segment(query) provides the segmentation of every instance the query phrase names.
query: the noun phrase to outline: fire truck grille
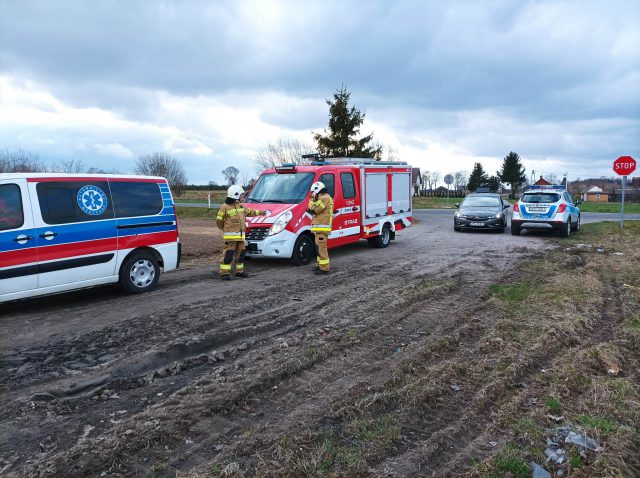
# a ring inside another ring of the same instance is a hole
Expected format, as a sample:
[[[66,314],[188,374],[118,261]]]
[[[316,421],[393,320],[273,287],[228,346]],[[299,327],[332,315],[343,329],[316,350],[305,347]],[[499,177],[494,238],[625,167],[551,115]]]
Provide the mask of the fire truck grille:
[[[246,240],[251,241],[259,241],[264,240],[267,236],[270,229],[269,227],[256,227],[246,231]]]

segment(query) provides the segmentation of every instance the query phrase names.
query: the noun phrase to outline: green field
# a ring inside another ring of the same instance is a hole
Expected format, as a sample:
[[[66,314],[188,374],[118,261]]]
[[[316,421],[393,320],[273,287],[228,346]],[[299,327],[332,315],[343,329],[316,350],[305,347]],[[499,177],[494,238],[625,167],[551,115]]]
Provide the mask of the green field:
[[[218,210],[214,208],[210,209],[205,207],[184,207],[176,206],[176,214],[179,222],[183,218],[198,219],[210,219],[214,220]]]
[[[589,212],[612,213],[619,213],[621,204],[619,203],[594,203],[582,202],[578,206],[582,212]],[[640,213],[640,204],[631,204],[625,203],[625,213],[634,214]]]
[[[413,209],[444,209],[448,208],[453,209],[455,208],[455,204],[462,202],[464,198],[448,198],[450,199],[439,197],[413,197]]]
[[[208,196],[210,193],[212,204],[219,204],[224,201],[226,194],[226,190],[214,190],[210,191],[206,190],[185,190],[179,197],[175,196],[174,200],[176,204],[185,203],[199,203],[206,204],[208,201]]]
[[[181,196],[175,198],[176,204],[185,203],[193,203],[206,204],[208,201],[208,194],[211,194],[211,204],[216,205],[222,203],[226,196],[226,191],[215,190],[211,191],[185,190]],[[431,197],[413,197],[413,209],[454,209],[456,203],[462,202],[464,198],[453,198]],[[620,203],[590,203],[584,202],[579,205],[581,212],[620,213]],[[640,204],[625,204],[625,213],[634,214],[640,214]],[[505,202],[512,203],[513,201],[505,197]]]

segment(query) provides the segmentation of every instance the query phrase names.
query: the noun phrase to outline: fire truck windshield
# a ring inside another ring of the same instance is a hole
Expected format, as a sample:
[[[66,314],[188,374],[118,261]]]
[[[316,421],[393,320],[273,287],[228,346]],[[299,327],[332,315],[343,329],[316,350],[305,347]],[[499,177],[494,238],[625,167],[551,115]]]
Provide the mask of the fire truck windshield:
[[[245,199],[246,202],[299,204],[306,197],[310,190],[310,187],[315,177],[315,173],[310,172],[308,173],[284,174],[270,173],[261,175],[252,189]]]

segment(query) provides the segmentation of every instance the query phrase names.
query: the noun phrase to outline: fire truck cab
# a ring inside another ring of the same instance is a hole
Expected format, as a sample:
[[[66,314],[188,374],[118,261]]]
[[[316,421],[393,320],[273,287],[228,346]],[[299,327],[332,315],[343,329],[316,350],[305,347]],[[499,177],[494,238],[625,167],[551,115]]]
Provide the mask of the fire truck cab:
[[[304,164],[288,164],[265,170],[260,176],[244,201],[250,208],[270,211],[268,215],[247,218],[246,239],[247,257],[289,258],[296,265],[305,265],[315,258],[314,239],[311,229],[311,215],[306,212],[312,184],[317,181],[323,182],[334,201],[334,210],[328,247],[333,248],[366,238],[373,247],[386,248],[395,237],[396,231],[412,225],[411,167],[403,162],[382,162],[369,159],[345,158],[333,158],[323,161],[310,161]]]

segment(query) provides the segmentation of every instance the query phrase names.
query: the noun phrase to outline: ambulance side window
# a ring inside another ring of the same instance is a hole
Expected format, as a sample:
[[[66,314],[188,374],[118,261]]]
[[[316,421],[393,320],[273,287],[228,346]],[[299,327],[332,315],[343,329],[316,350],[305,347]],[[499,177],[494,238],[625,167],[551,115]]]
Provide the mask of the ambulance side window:
[[[112,181],[110,184],[115,210],[116,218],[134,217],[156,215],[162,211],[163,207],[163,200],[159,185],[155,183],[119,181]]]
[[[353,174],[349,172],[344,172],[340,174],[342,187],[343,198],[348,199],[356,197],[356,192]]]
[[[113,218],[113,208],[107,181],[57,181],[39,183],[36,188],[43,221],[51,225],[84,222]]]
[[[24,222],[23,209],[20,189],[18,185],[14,184],[6,184],[4,185],[0,185],[0,231],[20,228]]]
[[[333,198],[334,197],[335,189],[335,181],[334,174],[330,173],[325,173],[320,176],[319,181],[324,183],[329,195]]]

